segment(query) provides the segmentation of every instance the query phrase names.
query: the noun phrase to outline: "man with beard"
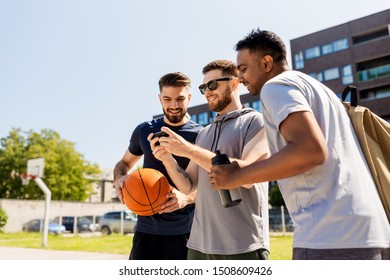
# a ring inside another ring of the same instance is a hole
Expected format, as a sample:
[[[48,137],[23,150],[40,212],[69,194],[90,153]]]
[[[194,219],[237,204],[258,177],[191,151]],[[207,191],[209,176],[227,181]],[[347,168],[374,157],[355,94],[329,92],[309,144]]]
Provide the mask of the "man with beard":
[[[290,70],[287,63],[285,44],[274,32],[256,29],[236,44],[239,79],[247,88],[251,95],[260,95],[271,156],[267,159],[242,167],[235,163],[223,166],[213,166],[209,175],[210,183],[217,188],[228,189],[237,185],[269,180],[277,180],[289,213],[294,223],[293,259],[350,259],[361,260],[390,258],[390,227],[373,180],[348,116],[344,107],[334,92],[315,79],[301,72]]]
[[[166,126],[161,129],[170,135],[160,138],[160,146],[155,146],[156,140],[149,135],[154,156],[161,160],[175,184],[184,193],[190,193],[197,190],[195,215],[188,245],[188,259],[194,260],[227,259],[225,260],[268,259],[269,251],[268,206],[268,183],[244,185],[235,188],[241,192],[242,204],[226,208],[222,205],[218,190],[212,190],[207,180],[207,173],[211,167],[211,161],[217,150],[229,156],[231,160],[235,160],[244,166],[269,155],[263,125],[262,114],[250,108],[243,108],[239,96],[238,70],[233,62],[224,60],[217,60],[210,63],[203,68],[204,82],[199,88],[201,93],[205,95],[210,110],[218,113],[212,124],[208,125],[199,133],[195,145],[187,141]],[[179,165],[174,156],[188,157],[191,161],[186,169]]]
[[[114,169],[114,184],[118,198],[123,204],[122,188],[128,173],[144,155],[143,167],[156,169],[166,176],[171,186],[172,192],[166,196],[170,199],[161,208],[158,214],[150,216],[139,216],[133,240],[133,244],[129,259],[136,260],[186,259],[187,253],[187,243],[192,222],[194,209],[195,192],[184,194],[179,191],[168,175],[162,163],[153,156],[147,136],[159,132],[162,126],[168,127],[193,144],[197,135],[202,127],[188,118],[187,110],[191,95],[189,91],[190,85],[190,79],[181,72],[165,74],[159,81],[159,99],[164,113],[162,117],[142,123],[136,127],[132,134],[129,146],[121,160],[116,165]],[[189,159],[181,157],[176,157],[178,164],[183,168],[187,167]]]

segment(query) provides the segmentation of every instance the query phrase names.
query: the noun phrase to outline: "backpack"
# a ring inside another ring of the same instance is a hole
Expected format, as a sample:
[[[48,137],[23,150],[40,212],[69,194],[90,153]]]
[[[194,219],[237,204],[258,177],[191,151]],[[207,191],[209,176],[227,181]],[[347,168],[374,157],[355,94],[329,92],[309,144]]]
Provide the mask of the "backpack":
[[[372,112],[368,108],[357,105],[357,89],[353,86],[347,86],[342,93],[342,102],[346,109],[351,121],[362,150],[370,170],[388,219],[390,221],[390,147],[390,124]],[[345,102],[346,98],[350,92],[351,94],[351,102],[349,103]]]

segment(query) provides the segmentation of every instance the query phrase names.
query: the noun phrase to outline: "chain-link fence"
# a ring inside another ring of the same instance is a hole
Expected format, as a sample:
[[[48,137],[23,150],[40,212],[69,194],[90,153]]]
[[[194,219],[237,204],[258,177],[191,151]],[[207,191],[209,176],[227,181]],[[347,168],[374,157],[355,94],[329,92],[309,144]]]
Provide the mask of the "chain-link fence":
[[[284,233],[289,232],[293,232],[293,224],[287,209],[283,206],[280,207],[273,207],[269,209],[269,224],[270,232],[280,232]]]

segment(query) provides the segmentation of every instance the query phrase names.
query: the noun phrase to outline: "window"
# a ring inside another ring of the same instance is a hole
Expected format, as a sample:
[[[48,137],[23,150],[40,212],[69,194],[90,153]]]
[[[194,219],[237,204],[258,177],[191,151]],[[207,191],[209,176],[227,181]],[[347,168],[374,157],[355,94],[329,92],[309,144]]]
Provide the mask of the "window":
[[[294,59],[295,69],[303,69],[304,67],[304,60],[302,51],[299,52],[295,54],[294,55]]]
[[[360,92],[360,98],[363,99],[375,99],[375,91],[371,90],[367,91],[364,91]]]
[[[322,54],[324,55],[329,54],[333,52],[333,45],[331,42],[330,44],[324,45],[320,48],[322,48]]]
[[[364,70],[358,72],[358,80],[361,81],[365,81],[379,78],[390,75],[390,64],[386,65],[384,65],[377,67],[371,68]]]
[[[327,81],[339,78],[339,70],[336,66],[335,68],[331,68],[331,69],[324,70],[323,75],[324,73],[324,80]]]
[[[204,125],[208,124],[208,114],[207,112],[203,112],[203,113],[198,114],[198,122],[200,125]]]
[[[214,118],[217,114],[217,112],[211,112],[210,115],[209,122],[207,123],[212,123],[214,119]]]
[[[360,98],[363,99],[377,99],[386,98],[390,98],[390,87],[384,87],[382,88],[372,89],[368,90],[364,90],[360,92]]]
[[[382,89],[377,91],[376,94],[376,98],[383,98],[390,97],[390,88],[386,88],[388,89]]]
[[[388,76],[390,73],[390,65],[384,65],[382,66],[377,68],[377,76],[380,77]]]
[[[348,38],[344,38],[319,46],[317,46],[305,49],[304,54],[305,56],[303,57],[302,51],[294,54],[294,59],[295,69],[300,69],[304,68],[304,59],[311,59],[319,57],[323,55],[327,55],[336,52],[344,50],[349,48],[349,43]]]
[[[349,39],[346,38],[342,39],[335,41],[332,43],[334,52],[340,51],[343,50],[348,49],[349,45],[348,44],[348,40]]]
[[[348,39],[346,38],[338,40],[332,42],[328,44],[322,45],[321,48],[322,55],[326,55],[329,54],[346,49],[348,49],[349,45],[348,44]]]
[[[256,101],[252,102],[252,108],[257,111],[260,112],[262,112],[262,107],[260,101]]]
[[[354,82],[352,70],[352,66],[349,64],[350,65],[343,66],[342,69],[342,81],[343,85],[350,84]]]
[[[315,58],[320,56],[320,50],[319,46],[315,46],[317,47],[310,48],[305,50],[305,57],[306,59],[310,59]]]
[[[197,122],[197,116],[195,115],[191,115],[191,120],[195,122]]]
[[[317,80],[321,82],[323,81],[323,75],[320,71],[320,73],[310,73],[309,76],[310,76]]]
[[[383,27],[382,29],[369,33],[359,36],[357,36],[353,37],[353,44],[358,44],[374,40],[389,36],[389,28],[387,27]]]

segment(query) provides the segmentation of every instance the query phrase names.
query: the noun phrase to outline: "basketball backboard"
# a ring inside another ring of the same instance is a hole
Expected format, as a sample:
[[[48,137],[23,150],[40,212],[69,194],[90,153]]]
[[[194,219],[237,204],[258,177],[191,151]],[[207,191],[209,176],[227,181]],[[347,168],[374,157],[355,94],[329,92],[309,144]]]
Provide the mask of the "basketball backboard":
[[[27,162],[27,175],[36,177],[40,178],[44,177],[44,158],[38,158],[34,159],[29,159]]]

